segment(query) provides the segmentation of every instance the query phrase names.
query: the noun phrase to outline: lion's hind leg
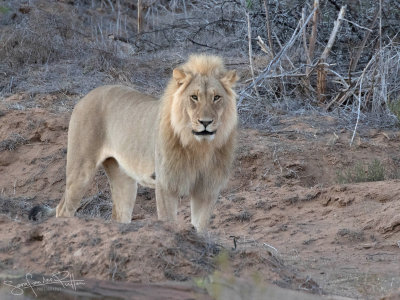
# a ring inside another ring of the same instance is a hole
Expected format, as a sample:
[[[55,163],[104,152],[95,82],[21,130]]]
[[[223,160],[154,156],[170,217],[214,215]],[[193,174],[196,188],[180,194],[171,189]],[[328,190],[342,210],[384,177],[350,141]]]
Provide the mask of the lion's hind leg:
[[[95,161],[72,161],[74,162],[67,161],[67,167],[66,190],[60,202],[56,208],[56,217],[73,217],[80,204],[80,201],[84,195],[89,184],[93,178],[96,172],[97,168]]]
[[[135,203],[137,191],[137,182],[126,174],[119,166],[118,162],[113,158],[108,158],[102,163],[109,179],[111,189],[113,205],[112,214],[112,219],[118,222],[125,223],[130,223],[131,221],[133,208]]]

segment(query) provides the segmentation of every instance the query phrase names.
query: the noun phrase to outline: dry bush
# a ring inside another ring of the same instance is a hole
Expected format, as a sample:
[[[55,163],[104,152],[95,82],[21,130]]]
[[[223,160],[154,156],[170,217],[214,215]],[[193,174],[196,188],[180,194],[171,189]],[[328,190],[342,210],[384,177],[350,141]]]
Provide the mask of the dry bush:
[[[139,36],[139,41],[143,42],[147,42],[147,49],[154,49],[175,46],[198,46],[203,50],[224,51],[233,47],[239,48],[245,46],[240,38],[244,35],[246,26],[243,16],[243,7],[239,1],[220,1],[216,0],[198,1],[175,0],[173,1],[144,1],[146,9],[144,25],[144,29]]]
[[[181,63],[190,52],[210,52],[225,56],[230,68],[242,68],[240,91],[239,110],[244,125],[262,126],[268,123],[271,106],[293,111],[317,107],[326,111],[343,110],[348,112],[346,119],[353,121],[357,118],[363,121],[371,120],[370,111],[387,125],[393,124],[394,115],[388,107],[389,102],[393,106],[399,100],[397,75],[398,69],[397,55],[399,51],[398,30],[400,11],[391,7],[397,4],[387,0],[382,0],[382,8],[377,1],[356,1],[332,0],[320,1],[314,24],[313,8],[314,0],[279,1],[275,0],[241,0],[227,1],[219,0],[191,1],[181,0],[165,1],[141,0],[143,20],[139,33],[137,16],[138,10],[137,1],[109,0],[84,0],[66,1],[32,0],[28,2],[21,0],[6,0],[2,5],[0,24],[0,73],[7,76],[0,76],[0,96],[20,91],[35,93],[61,92],[81,95],[96,86],[107,83],[133,84],[140,89],[159,95],[170,73],[171,66]],[[346,10],[331,45],[327,48],[340,8],[347,3]],[[246,65],[253,61],[254,69],[254,84]],[[248,24],[251,32],[250,48],[248,42]],[[245,21],[248,14],[250,22]]]
[[[29,13],[29,18],[22,17],[22,19],[18,26],[7,28],[2,34],[6,37],[0,49],[0,54],[6,62],[12,68],[17,68],[23,65],[34,64],[43,64],[71,55],[71,49],[67,49],[69,45],[64,43],[70,33],[67,26],[63,23],[69,21],[56,16],[56,15],[47,16],[45,12],[33,8]]]
[[[0,73],[7,75],[0,77],[0,95],[7,95],[17,91],[36,93],[47,93],[60,91],[72,94],[76,93],[81,94],[94,87],[100,85],[105,78],[113,78],[114,70],[129,66],[125,61],[131,53],[129,47],[122,48],[108,37],[109,32],[114,32],[115,28],[114,12],[106,13],[95,10],[101,6],[96,0],[97,5],[93,7],[84,1],[77,1],[77,3],[56,3],[43,0],[30,1],[29,5],[22,1],[8,1],[9,9],[3,14],[2,25],[0,32]]]
[[[136,23],[137,2],[113,0],[87,0],[65,1],[33,0],[28,2],[21,0],[7,0],[4,4],[5,10],[1,11],[0,44],[0,73],[7,76],[0,76],[0,95],[4,96],[20,91],[35,93],[63,92],[71,94],[82,94],[98,85],[117,82],[127,84],[135,83],[139,86],[144,85],[153,92],[153,83],[143,77],[137,67],[155,59],[163,64],[152,65],[153,73],[163,71],[183,61],[188,52],[211,51],[222,51],[240,47],[242,41],[237,37],[242,35],[240,24],[246,25],[240,18],[241,6],[235,2],[215,1],[194,2],[182,1],[142,1],[144,14],[143,30],[138,35]],[[158,94],[165,81],[159,74],[148,79],[160,81],[155,84]]]
[[[399,98],[399,79],[398,75],[400,47],[395,24],[398,24],[399,12],[391,10],[391,2],[382,0],[382,6],[377,2],[358,2],[350,3],[332,0],[321,2],[316,11],[311,4],[319,1],[265,1],[270,20],[270,26],[272,33],[272,40],[267,36],[268,28],[260,33],[260,28],[265,27],[265,20],[252,19],[252,35],[259,36],[257,49],[261,49],[267,59],[262,69],[258,68],[254,82],[250,82],[240,93],[239,110],[245,116],[244,123],[250,125],[265,124],[268,120],[266,112],[272,106],[293,110],[312,106],[322,108],[326,111],[340,109],[348,112],[348,119],[354,120],[372,121],[391,126],[396,120],[387,105]],[[253,15],[262,10],[261,5],[252,11]],[[316,40],[313,40],[312,32],[315,28]],[[283,27],[282,15],[286,17]],[[315,24],[313,15],[317,15]],[[315,44],[315,50],[311,50]],[[298,9],[303,6],[303,10]]]
[[[0,214],[4,214],[9,216],[10,217],[15,218],[22,217],[26,218],[29,212],[32,207],[32,203],[31,203],[33,199],[29,198],[17,197],[6,197],[0,196]]]
[[[351,141],[351,145],[354,140],[358,124],[362,117],[365,121],[372,117],[378,120],[381,126],[386,126],[396,124],[399,122],[398,116],[395,110],[399,102],[400,94],[400,80],[399,76],[400,66],[400,44],[391,43],[377,51],[368,63],[356,81],[352,85],[348,87],[346,93],[352,92],[353,98],[345,99],[352,107],[351,112],[357,112],[357,118]]]
[[[112,208],[112,204],[111,200],[109,196],[102,193],[95,194],[96,195],[83,199],[80,206],[77,211],[77,216],[83,217],[98,218],[102,218],[107,220],[111,220]]]
[[[0,141],[0,152],[5,150],[12,151],[16,150],[19,146],[28,143],[28,140],[26,139],[22,136],[18,134],[14,133],[7,138],[7,139]]]
[[[338,172],[337,177],[337,181],[341,184],[354,183],[367,182],[382,181],[386,178],[385,173],[386,173],[385,166],[377,158],[370,163],[366,166],[360,162],[357,162],[353,168],[349,168],[343,171]]]

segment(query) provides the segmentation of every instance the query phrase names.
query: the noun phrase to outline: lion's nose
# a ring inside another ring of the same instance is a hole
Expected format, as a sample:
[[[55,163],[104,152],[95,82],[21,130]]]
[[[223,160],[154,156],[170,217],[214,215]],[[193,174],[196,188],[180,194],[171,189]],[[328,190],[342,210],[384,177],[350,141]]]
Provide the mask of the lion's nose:
[[[200,124],[201,123],[204,127],[204,128],[208,128],[206,127],[214,121],[212,120],[198,120]]]

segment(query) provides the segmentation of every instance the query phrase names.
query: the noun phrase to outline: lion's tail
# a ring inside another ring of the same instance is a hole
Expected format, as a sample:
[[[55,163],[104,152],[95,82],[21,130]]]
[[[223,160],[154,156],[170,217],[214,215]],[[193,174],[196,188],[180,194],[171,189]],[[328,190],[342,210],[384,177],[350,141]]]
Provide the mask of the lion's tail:
[[[51,208],[45,205],[36,205],[38,206],[34,206],[30,211],[28,216],[30,221],[31,220],[36,221],[40,219],[41,218],[53,216],[56,214],[56,210],[55,208]]]

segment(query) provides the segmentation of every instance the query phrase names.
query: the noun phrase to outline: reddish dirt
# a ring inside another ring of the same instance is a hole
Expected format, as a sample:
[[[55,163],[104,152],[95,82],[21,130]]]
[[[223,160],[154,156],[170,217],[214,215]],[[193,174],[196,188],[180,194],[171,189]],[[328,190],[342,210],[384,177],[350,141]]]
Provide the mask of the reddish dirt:
[[[362,129],[358,134],[352,147],[348,146],[352,132],[343,127],[333,117],[309,116],[295,117],[278,113],[268,130],[241,129],[236,161],[229,184],[221,195],[211,221],[209,232],[206,236],[198,236],[190,226],[189,203],[186,198],[181,200],[178,226],[157,222],[154,190],[140,188],[131,225],[122,225],[100,218],[91,218],[89,210],[82,209],[79,217],[68,219],[50,219],[35,223],[27,221],[27,213],[33,205],[43,203],[54,207],[61,197],[65,186],[65,160],[68,122],[72,106],[77,99],[59,95],[36,96],[33,100],[26,95],[15,95],[4,100],[0,107],[0,237],[0,270],[28,270],[38,273],[50,274],[54,272],[68,270],[78,278],[91,278],[146,283],[170,280],[184,281],[205,276],[219,269],[243,278],[258,278],[286,288],[305,290],[315,293],[375,299],[398,291],[400,284],[400,181],[392,178],[398,178],[400,155],[399,150],[400,134],[395,130]],[[367,163],[377,158],[385,167],[386,181],[351,184],[337,184],[337,173],[360,163]],[[96,201],[109,202],[109,191],[106,177],[100,169],[85,198],[92,200],[84,202],[96,207]],[[111,206],[105,205],[104,210],[108,211]],[[28,106],[33,101],[39,105]],[[224,249],[229,257],[222,255]]]

